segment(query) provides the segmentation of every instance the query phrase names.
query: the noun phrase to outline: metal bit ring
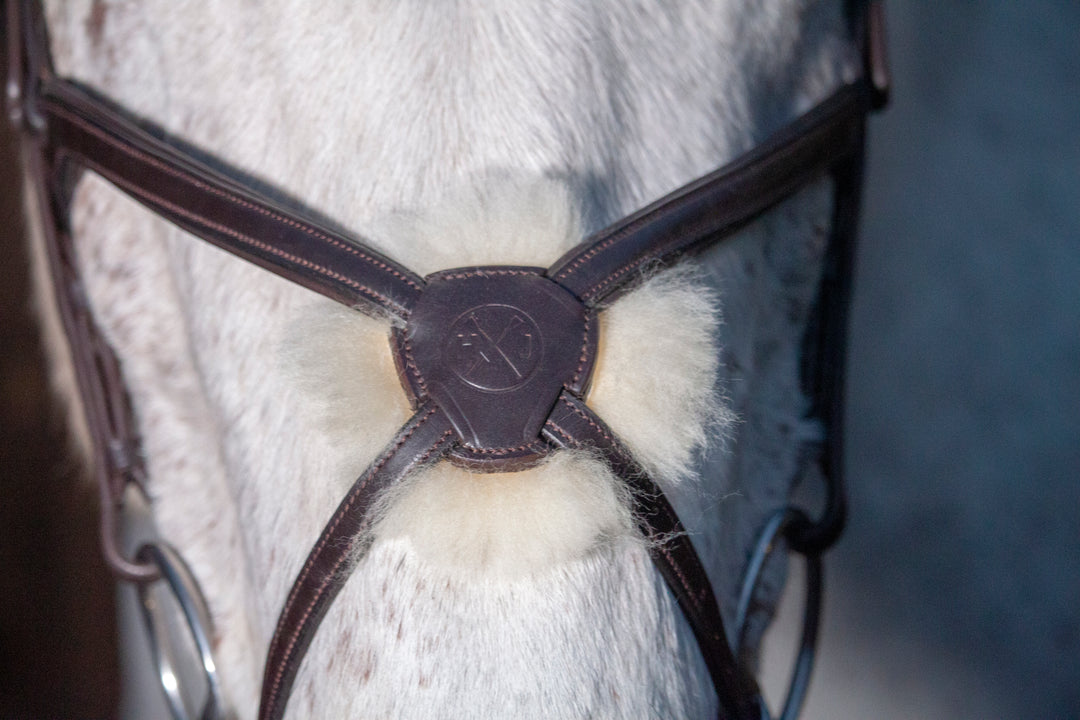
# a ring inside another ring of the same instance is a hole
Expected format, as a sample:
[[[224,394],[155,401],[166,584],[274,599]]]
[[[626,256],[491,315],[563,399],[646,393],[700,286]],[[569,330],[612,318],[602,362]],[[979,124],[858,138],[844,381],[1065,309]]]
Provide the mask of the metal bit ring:
[[[803,554],[806,565],[806,594],[804,602],[803,624],[800,643],[782,711],[778,720],[793,720],[798,716],[807,692],[815,655],[823,589],[823,571],[820,554]],[[761,577],[761,572],[768,557],[775,548],[776,541],[789,525],[809,522],[807,515],[801,510],[789,506],[775,512],[766,522],[753,549],[741,587],[731,642],[736,658],[740,654],[745,627],[754,593]],[[770,718],[764,698],[760,698],[763,720]]]
[[[205,601],[189,569],[177,552],[164,542],[142,544],[137,554],[138,561],[156,566],[160,572],[160,580],[140,583],[137,587],[156,671],[172,716],[176,720],[219,720],[223,714],[220,681],[210,642],[212,629]],[[165,583],[180,610],[197,657],[198,672],[203,676],[206,685],[204,702],[192,697],[193,689],[181,682],[180,663],[176,646],[170,634],[170,619],[176,616],[159,603],[152,588],[160,581]]]

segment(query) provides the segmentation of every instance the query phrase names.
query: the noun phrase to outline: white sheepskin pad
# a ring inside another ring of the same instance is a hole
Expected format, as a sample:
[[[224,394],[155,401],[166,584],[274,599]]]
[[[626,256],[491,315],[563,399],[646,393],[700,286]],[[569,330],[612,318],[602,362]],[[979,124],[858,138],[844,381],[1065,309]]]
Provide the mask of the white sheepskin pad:
[[[714,393],[719,365],[719,351],[716,338],[720,320],[716,296],[698,277],[696,266],[686,263],[658,274],[600,314],[600,345],[593,383],[588,402],[633,451],[637,459],[657,478],[672,482],[688,477],[695,450],[701,448],[710,436],[722,435],[735,419],[730,409],[718,403]]]
[[[628,535],[633,525],[618,482],[602,462],[583,453],[559,452],[539,466],[521,472],[478,474],[444,463],[425,470],[384,499],[386,509],[375,533],[380,538],[406,538],[423,560],[436,567],[516,577],[579,558],[603,542]]]
[[[430,467],[386,494],[377,505],[373,537],[409,541],[418,557],[434,566],[516,578],[582,557],[602,543],[635,536],[624,488],[601,461],[584,453],[558,452],[536,468],[514,473],[476,474],[443,462]],[[600,346],[589,402],[658,478],[671,483],[687,476],[694,453],[718,427],[731,421],[731,413],[713,401],[719,355],[714,340],[718,322],[716,300],[687,264],[655,275],[601,313]],[[390,253],[421,274],[472,264],[512,264],[546,266],[581,241],[581,217],[564,183],[548,178],[522,178],[500,173],[481,178],[474,186],[450,193],[426,212],[397,212],[376,224],[376,240]],[[394,371],[389,348],[390,320],[334,310],[320,303],[298,322],[287,352],[288,363],[321,414],[321,425],[334,443],[351,443],[356,450],[355,473],[369,463],[409,415],[405,396]]]

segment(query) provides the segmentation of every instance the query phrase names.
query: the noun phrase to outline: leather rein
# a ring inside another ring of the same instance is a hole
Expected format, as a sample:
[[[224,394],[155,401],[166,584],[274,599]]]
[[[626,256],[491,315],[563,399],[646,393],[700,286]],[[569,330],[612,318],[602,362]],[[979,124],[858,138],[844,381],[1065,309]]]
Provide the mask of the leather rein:
[[[840,535],[845,519],[841,443],[844,337],[861,182],[865,117],[886,103],[888,88],[881,8],[876,2],[851,12],[854,35],[865,60],[864,73],[746,154],[591,236],[550,267],[474,267],[449,270],[422,277],[369,247],[361,238],[324,227],[210,166],[150,125],[138,121],[91,90],[54,74],[42,14],[35,3],[7,0],[7,112],[22,134],[25,160],[39,202],[50,273],[93,443],[94,473],[100,487],[102,544],[108,564],[120,579],[144,585],[163,576],[163,561],[152,552],[130,559],[118,547],[118,519],[127,489],[146,480],[138,430],[117,357],[94,322],[81,280],[69,220],[72,193],[84,170],[97,174],[157,214],[203,240],[352,309],[393,315],[404,323],[391,339],[395,361],[415,413],[387,448],[358,479],[328,521],[286,599],[266,659],[259,720],[280,720],[306,649],[349,572],[348,559],[368,522],[368,510],[381,491],[423,466],[444,459],[484,472],[521,470],[556,448],[587,448],[600,455],[631,490],[638,529],[649,539],[653,560],[692,629],[714,685],[722,718],[756,720],[769,715],[752,674],[735,659],[747,605],[741,599],[738,626],[729,636],[704,567],[671,504],[625,446],[585,402],[597,343],[596,314],[640,279],[643,271],[722,241],[813,180],[829,175],[835,182],[833,225],[812,326],[804,339],[803,386],[826,430],[820,460],[826,487],[825,509],[817,519],[790,507],[769,521],[739,597],[752,595],[760,564],[777,534],[808,560],[810,591],[796,680],[805,688],[816,632],[821,579],[820,556]],[[522,366],[495,366],[478,375],[445,341],[449,330],[515,322],[544,347]],[[792,689],[783,717],[797,715],[801,696]],[[202,717],[216,717],[221,709],[208,708]]]

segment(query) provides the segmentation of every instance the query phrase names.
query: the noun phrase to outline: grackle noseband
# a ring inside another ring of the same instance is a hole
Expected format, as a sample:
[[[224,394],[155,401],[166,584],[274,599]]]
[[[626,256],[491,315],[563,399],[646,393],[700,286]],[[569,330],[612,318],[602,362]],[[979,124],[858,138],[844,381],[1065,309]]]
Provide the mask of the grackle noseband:
[[[87,88],[53,73],[42,14],[36,3],[8,0],[7,112],[22,134],[29,173],[40,201],[49,269],[94,444],[95,473],[101,489],[103,547],[108,561],[119,578],[141,584],[164,578],[180,601],[213,687],[199,717],[214,718],[221,714],[198,589],[174,550],[149,544],[132,560],[117,548],[117,523],[127,486],[144,482],[139,438],[117,358],[95,325],[82,289],[69,224],[70,199],[83,170],[97,174],[153,211],[204,240],[349,307],[389,314],[403,321],[390,340],[399,375],[413,406],[413,416],[343,498],[306,560],[285,602],[266,660],[259,719],[281,719],[302,657],[346,575],[352,542],[366,526],[368,509],[378,493],[424,465],[444,459],[483,473],[527,468],[555,448],[592,448],[632,490],[638,527],[651,541],[653,559],[694,633],[719,697],[720,717],[747,720],[769,717],[755,680],[735,659],[751,594],[772,541],[780,535],[808,562],[808,588],[802,644],[783,718],[797,715],[812,661],[821,591],[821,555],[842,531],[845,511],[840,452],[844,339],[867,113],[886,104],[888,87],[881,3],[853,4],[849,23],[865,60],[862,74],[748,153],[586,239],[549,268],[496,266],[457,268],[421,277],[363,243],[281,207],[257,190],[227,176]],[[820,460],[827,488],[825,510],[818,520],[791,506],[770,517],[747,565],[734,632],[728,635],[703,566],[670,503],[623,444],[584,401],[597,348],[597,313],[632,286],[647,268],[718,243],[810,182],[824,175],[835,180],[833,226],[813,321],[804,340],[803,385],[827,431]]]

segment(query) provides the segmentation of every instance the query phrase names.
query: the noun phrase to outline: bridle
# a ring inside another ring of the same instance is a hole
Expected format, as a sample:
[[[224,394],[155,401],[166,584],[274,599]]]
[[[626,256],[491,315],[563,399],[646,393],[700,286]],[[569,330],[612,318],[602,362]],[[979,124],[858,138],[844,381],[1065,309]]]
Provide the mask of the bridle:
[[[464,267],[421,277],[362,243],[288,210],[164,140],[162,132],[134,120],[93,91],[53,74],[42,15],[34,4],[9,0],[7,108],[22,134],[31,177],[40,202],[49,267],[93,441],[95,472],[100,487],[103,549],[117,577],[144,585],[162,576],[186,597],[194,584],[173,551],[147,546],[132,561],[117,546],[117,517],[129,484],[142,485],[145,474],[137,429],[116,356],[95,325],[83,291],[69,226],[69,204],[81,171],[90,170],[179,227],[276,274],[352,308],[393,315],[405,324],[393,333],[393,356],[415,412],[383,454],[361,475],[327,523],[289,593],[268,652],[259,713],[260,720],[280,719],[305,650],[343,582],[354,540],[363,533],[373,498],[417,469],[442,458],[481,471],[508,471],[530,466],[553,448],[590,448],[632,489],[637,526],[651,542],[653,560],[692,628],[717,692],[722,718],[768,717],[753,677],[735,659],[748,604],[765,556],[778,534],[808,561],[808,588],[802,645],[783,717],[797,715],[812,660],[821,590],[821,554],[843,531],[845,506],[841,473],[842,367],[846,313],[859,199],[866,113],[885,104],[888,86],[880,4],[851,10],[851,21],[865,60],[864,74],[743,156],[588,238],[550,267]],[[820,458],[827,491],[822,517],[814,521],[802,510],[788,507],[769,520],[749,561],[734,634],[728,636],[704,568],[670,503],[620,441],[584,401],[597,346],[596,314],[650,268],[720,241],[808,183],[827,173],[836,183],[832,231],[813,324],[805,339],[803,383],[826,430]],[[484,327],[516,325],[530,345],[510,358]],[[468,333],[503,361],[477,368],[454,339]],[[214,718],[220,710],[213,691],[201,715]],[[204,619],[185,611],[190,626],[205,637]]]
[[[156,128],[132,117],[91,90],[53,73],[42,14],[35,3],[8,0],[7,109],[23,138],[26,162],[39,201],[51,278],[93,441],[94,471],[100,487],[102,542],[107,561],[118,578],[144,586],[162,577],[177,594],[200,649],[209,655],[205,613],[195,584],[174,551],[162,544],[145,546],[133,560],[120,551],[116,534],[127,488],[145,482],[139,435],[117,358],[93,321],[79,274],[69,223],[70,200],[82,171],[90,170],[185,231],[350,308],[399,318],[391,343],[401,381],[412,402],[413,416],[353,486],[325,526],[286,599],[266,660],[259,720],[279,720],[306,649],[347,574],[353,546],[366,527],[373,498],[421,467],[442,459],[485,473],[525,469],[557,448],[588,448],[631,488],[637,526],[650,541],[652,558],[692,629],[719,698],[721,718],[768,718],[754,678],[736,659],[746,616],[762,565],[778,536],[807,560],[808,589],[802,642],[783,718],[797,715],[812,663],[821,593],[821,554],[840,536],[845,518],[841,449],[844,337],[860,191],[866,114],[886,103],[888,88],[881,4],[853,4],[848,18],[865,61],[863,74],[756,147],[728,164],[591,236],[548,268],[495,266],[458,268],[421,277],[353,237],[322,226],[211,167]],[[835,180],[833,224],[814,316],[804,341],[802,384],[827,432],[819,453],[827,495],[819,519],[791,506],[769,518],[747,563],[734,632],[727,633],[702,563],[668,500],[626,447],[584,401],[597,348],[597,314],[649,270],[721,241],[815,179],[825,176]],[[200,717],[219,717],[219,701],[212,691]],[[495,361],[477,364],[475,344],[480,343]]]

